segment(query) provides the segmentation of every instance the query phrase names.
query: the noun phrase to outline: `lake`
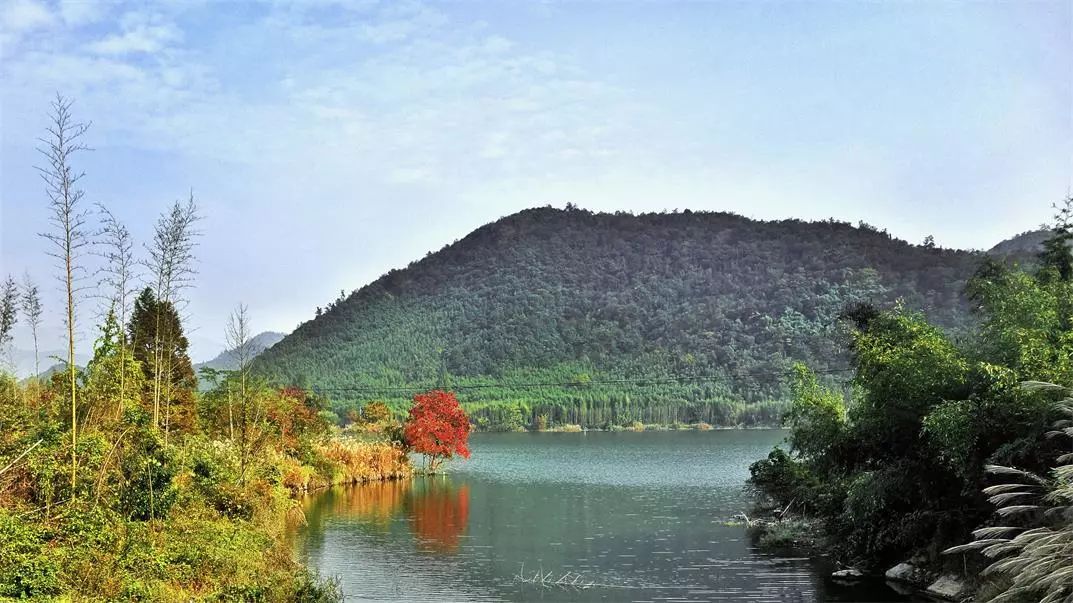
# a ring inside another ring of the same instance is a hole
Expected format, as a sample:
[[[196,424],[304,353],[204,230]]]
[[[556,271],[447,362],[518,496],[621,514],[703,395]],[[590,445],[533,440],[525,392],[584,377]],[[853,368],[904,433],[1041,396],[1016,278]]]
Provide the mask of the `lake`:
[[[832,569],[823,561],[762,554],[750,542],[743,527],[729,523],[733,516],[751,507],[743,487],[750,463],[764,456],[786,433],[778,430],[721,430],[704,432],[542,433],[473,434],[471,460],[451,463],[448,475],[328,490],[308,496],[304,502],[309,525],[297,535],[298,556],[323,575],[338,577],[348,601],[781,601],[908,601],[882,582],[841,586],[826,579]]]

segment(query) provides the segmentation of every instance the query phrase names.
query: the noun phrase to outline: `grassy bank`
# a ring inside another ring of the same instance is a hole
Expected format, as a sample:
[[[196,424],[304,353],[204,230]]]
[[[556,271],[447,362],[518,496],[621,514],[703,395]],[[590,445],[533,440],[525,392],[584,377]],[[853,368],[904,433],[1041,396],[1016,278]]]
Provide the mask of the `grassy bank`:
[[[147,412],[137,406],[128,407],[119,420],[100,412],[95,420],[86,420],[76,451],[78,478],[72,487],[70,438],[61,427],[63,399],[51,386],[18,386],[6,379],[0,386],[0,599],[187,601],[334,601],[342,598],[335,585],[317,578],[295,560],[286,533],[305,520],[294,494],[315,488],[409,476],[412,467],[401,446],[382,437],[366,442],[343,437],[320,421],[308,398],[261,391],[263,408],[256,432],[233,436],[204,419],[197,431],[165,433],[153,427]]]

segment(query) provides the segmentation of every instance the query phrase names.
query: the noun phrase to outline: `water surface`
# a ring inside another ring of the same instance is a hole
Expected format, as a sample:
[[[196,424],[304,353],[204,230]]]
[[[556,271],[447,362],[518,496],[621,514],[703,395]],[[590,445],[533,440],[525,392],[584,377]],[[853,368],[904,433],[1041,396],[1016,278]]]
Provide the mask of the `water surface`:
[[[698,432],[481,434],[472,435],[472,460],[454,463],[446,476],[335,489],[313,495],[305,501],[308,525],[297,538],[300,557],[323,574],[338,577],[348,601],[891,601],[906,600],[880,582],[841,586],[826,579],[832,569],[821,561],[761,554],[750,542],[743,528],[728,521],[750,506],[743,487],[750,463],[764,456],[785,434],[776,430]]]

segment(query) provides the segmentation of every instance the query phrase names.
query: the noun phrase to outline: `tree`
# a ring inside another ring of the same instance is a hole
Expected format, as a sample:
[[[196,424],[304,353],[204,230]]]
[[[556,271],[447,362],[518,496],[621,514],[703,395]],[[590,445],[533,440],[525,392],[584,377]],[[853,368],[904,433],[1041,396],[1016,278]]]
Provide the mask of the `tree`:
[[[130,308],[131,284],[135,276],[135,261],[133,251],[133,239],[128,229],[103,204],[97,204],[103,225],[99,234],[104,250],[100,255],[107,261],[101,271],[103,275],[100,283],[112,289],[107,298],[108,313],[113,313],[120,326],[117,338],[120,358],[126,358],[128,351],[128,340],[124,327],[127,323],[128,312]],[[119,371],[120,380],[118,393],[121,400],[126,398],[126,371]]]
[[[17,284],[12,276],[9,275],[0,287],[0,353],[2,353],[13,337],[12,332],[13,328],[17,321],[17,315],[19,303],[19,296]]]
[[[226,330],[226,337],[229,353],[237,365],[228,382],[228,409],[231,438],[235,441],[235,429],[237,428],[237,443],[239,447],[240,481],[244,480],[251,460],[264,441],[266,432],[265,425],[266,411],[264,401],[261,396],[262,392],[254,391],[250,382],[250,368],[255,354],[252,346],[249,314],[245,305],[241,304],[230,314]],[[232,402],[233,397],[237,398],[238,405],[236,418]],[[233,392],[233,387],[237,387],[237,392]]]
[[[76,304],[80,289],[79,282],[85,269],[79,263],[85,247],[91,243],[86,226],[86,214],[80,207],[85,192],[77,186],[84,173],[75,171],[70,161],[77,152],[88,149],[80,141],[89,127],[88,123],[75,122],[71,113],[72,100],[57,94],[52,106],[47,136],[38,140],[44,145],[37,150],[46,158],[46,166],[37,168],[44,182],[51,212],[50,221],[54,230],[42,234],[53,246],[52,256],[60,262],[61,276],[66,296],[65,324],[67,333],[68,353],[67,363],[70,392],[71,416],[71,486],[74,493],[77,477],[77,375],[75,355]]]
[[[183,332],[180,318],[173,304],[158,300],[148,286],[135,301],[128,330],[132,357],[141,364],[145,376],[147,391],[145,397],[151,409],[155,411],[163,407],[165,439],[171,426],[175,425],[183,430],[193,429],[195,416],[193,404],[197,382],[188,353],[188,341]],[[160,427],[154,422],[154,427]]]
[[[1042,251],[1039,256],[1044,268],[1053,270],[1061,280],[1068,281],[1073,280],[1073,253],[1071,253],[1070,246],[1073,241],[1073,195],[1054,205],[1056,211],[1050,237],[1044,242]]]
[[[126,336],[114,310],[109,310],[100,329],[101,333],[94,345],[94,354],[86,369],[86,396],[90,401],[90,408],[86,414],[87,418],[84,423],[89,424],[90,417],[94,414],[103,415],[105,405],[114,404],[115,409],[111,419],[120,420],[125,409],[138,403],[137,393],[144,387],[144,375],[138,362],[134,359],[131,349],[125,344]]]
[[[149,257],[147,265],[154,277],[155,297],[161,304],[175,308],[182,303],[182,291],[190,287],[196,271],[194,267],[196,240],[200,234],[195,228],[200,218],[192,193],[185,204],[178,201],[157,220],[152,243],[148,249]],[[161,403],[162,397],[168,399],[171,382],[165,378],[172,370],[169,357],[163,351],[174,344],[167,339],[181,331],[181,321],[176,313],[179,329],[167,329],[158,323],[154,333],[157,340],[155,344],[156,355],[153,365],[153,422],[156,427],[160,428]],[[168,428],[165,424],[165,441],[167,440]],[[158,320],[164,315],[157,314]]]
[[[34,347],[34,377],[36,378],[40,375],[39,358],[38,332],[43,312],[38,286],[32,281],[28,272],[24,274],[22,288],[23,288],[21,304],[22,312],[30,328]]]
[[[415,395],[408,419],[404,427],[404,438],[410,448],[426,457],[428,472],[435,472],[442,462],[453,458],[456,454],[465,458],[469,458],[468,440],[470,429],[469,419],[453,393],[436,390]]]
[[[226,330],[226,340],[231,357],[237,365],[232,373],[238,382],[238,394],[241,412],[240,439],[240,446],[245,447],[248,415],[250,369],[253,357],[251,336],[247,306],[241,304],[230,314]],[[234,415],[231,390],[229,385],[228,390],[228,412],[230,437],[234,440]]]
[[[821,456],[842,436],[846,421],[846,410],[842,395],[821,385],[813,372],[803,365],[795,364],[791,380],[792,403],[784,418],[784,424],[792,431],[788,439],[793,451],[806,458],[813,458]]]
[[[365,405],[361,411],[361,417],[365,423],[372,424],[384,423],[392,418],[392,413],[389,407],[383,401],[374,401]]]

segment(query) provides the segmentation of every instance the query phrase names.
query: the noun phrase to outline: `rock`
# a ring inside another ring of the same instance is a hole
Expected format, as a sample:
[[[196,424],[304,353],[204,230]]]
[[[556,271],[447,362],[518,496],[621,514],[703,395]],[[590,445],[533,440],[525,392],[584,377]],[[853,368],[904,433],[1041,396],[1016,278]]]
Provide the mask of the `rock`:
[[[841,579],[854,579],[863,577],[865,575],[860,570],[853,568],[849,568],[836,571],[832,573],[832,578]]]
[[[910,563],[903,562],[893,567],[885,572],[885,577],[890,580],[915,584],[923,584],[926,579],[925,572]]]
[[[943,574],[937,580],[927,587],[926,591],[929,595],[940,598],[950,600],[959,600],[969,594],[967,585],[956,576],[952,574]]]

